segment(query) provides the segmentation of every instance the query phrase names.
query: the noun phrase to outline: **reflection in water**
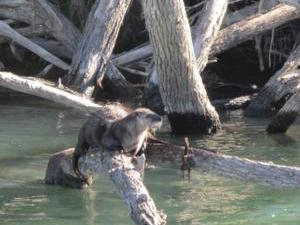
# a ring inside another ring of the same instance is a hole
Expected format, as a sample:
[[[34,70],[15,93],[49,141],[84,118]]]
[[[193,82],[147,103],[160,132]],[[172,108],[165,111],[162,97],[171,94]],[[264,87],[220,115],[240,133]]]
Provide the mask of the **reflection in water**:
[[[4,100],[0,98],[0,224],[11,225],[19,224],[26,225],[43,224],[60,225],[132,224],[126,208],[107,177],[100,176],[89,190],[76,190],[59,187],[45,186],[42,181],[49,157],[54,152],[74,145],[78,131],[86,117],[78,112],[55,105],[48,105],[46,101],[31,97],[11,100]],[[277,224],[300,225],[300,190],[280,190],[264,187],[250,183],[246,183],[195,171],[191,172],[190,180],[182,178],[182,173],[176,166],[166,163],[162,163],[146,171],[145,176],[145,182],[151,194],[160,208],[168,214],[168,224],[203,224],[207,225],[242,224]],[[249,119],[241,117],[241,112],[235,112],[223,116],[223,129],[219,134],[212,136],[201,136],[195,135],[189,137],[191,145],[199,147],[209,148],[224,153],[290,165],[300,165],[300,134],[299,125],[293,126],[286,135],[267,135],[264,130],[269,119]],[[183,136],[171,136],[167,133],[161,133],[162,137],[174,143],[182,144]]]

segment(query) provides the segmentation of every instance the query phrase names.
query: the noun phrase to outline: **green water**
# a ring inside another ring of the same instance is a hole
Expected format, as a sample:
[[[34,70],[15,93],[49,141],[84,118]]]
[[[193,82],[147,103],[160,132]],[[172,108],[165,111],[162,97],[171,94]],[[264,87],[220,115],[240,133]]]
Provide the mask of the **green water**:
[[[42,181],[49,156],[55,152],[74,145],[79,127],[87,117],[77,112],[36,98],[28,97],[5,99],[0,97],[0,224],[10,225],[25,224],[31,225],[40,224],[58,225],[133,224],[128,216],[127,208],[123,204],[111,183],[106,177],[100,176],[89,190],[76,190],[44,185]],[[206,225],[243,224],[300,225],[300,190],[277,189],[229,179],[209,174],[192,171],[190,180],[184,179],[180,170],[173,165],[167,163],[161,164],[151,163],[155,166],[145,172],[145,182],[158,207],[168,214],[168,224],[202,224]],[[242,117],[240,111],[222,116],[225,129],[220,133],[212,137],[194,136],[189,138],[193,146],[203,146],[229,154],[279,163],[289,165],[300,166],[300,125],[292,126],[287,135],[269,136],[264,132],[268,119],[246,119]],[[182,137],[172,137],[166,133],[160,133],[162,137],[177,143],[181,143]]]

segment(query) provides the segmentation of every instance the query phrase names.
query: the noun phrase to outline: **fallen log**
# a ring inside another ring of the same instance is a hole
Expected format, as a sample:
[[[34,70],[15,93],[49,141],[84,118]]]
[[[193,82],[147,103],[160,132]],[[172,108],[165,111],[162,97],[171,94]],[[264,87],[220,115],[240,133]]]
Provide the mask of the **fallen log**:
[[[75,94],[75,92],[67,92],[66,90],[62,90],[56,87],[50,82],[43,83],[41,79],[34,78],[30,77],[31,78],[20,77],[11,73],[5,72],[0,72],[0,86],[14,90],[20,92],[36,96],[56,102],[70,107],[77,108],[84,111],[93,112],[97,111],[101,106],[90,101],[80,96]]]
[[[297,91],[300,84],[300,73],[297,69],[300,64],[300,44],[290,55],[281,69],[275,73],[259,92],[256,98],[254,98],[250,105],[246,108],[246,116],[262,116],[270,113],[279,109],[284,104],[286,100],[286,96],[293,95]]]
[[[226,155],[212,151],[195,148],[189,148],[189,154],[183,158],[185,158],[185,163],[191,168],[199,169],[202,171],[214,173],[218,175],[245,181],[256,182],[263,185],[275,187],[281,187],[300,188],[300,167],[293,167],[278,165],[271,162],[263,162],[232,156]],[[165,142],[166,143],[149,143],[147,149],[147,160],[155,160],[172,161],[178,164],[182,164],[182,158],[184,150],[184,147],[170,144]]]
[[[51,63],[64,70],[69,70],[69,65],[64,62],[41,47],[34,43],[30,40],[17,32],[8,25],[5,23],[0,21],[0,35],[11,39],[25,48],[31,51],[45,60]]]
[[[286,132],[289,128],[295,121],[300,111],[300,91],[299,91],[291,97],[289,99],[280,110],[275,117],[268,126],[267,129],[268,133],[282,133]]]

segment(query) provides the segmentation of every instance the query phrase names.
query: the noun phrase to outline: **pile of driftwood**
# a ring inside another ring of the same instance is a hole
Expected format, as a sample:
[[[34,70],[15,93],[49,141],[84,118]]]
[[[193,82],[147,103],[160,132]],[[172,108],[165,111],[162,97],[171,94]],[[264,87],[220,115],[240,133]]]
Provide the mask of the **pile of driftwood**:
[[[102,106],[93,102],[92,98],[107,88],[121,96],[132,97],[143,96],[148,107],[168,115],[173,132],[185,130],[195,130],[207,133],[217,132],[221,125],[217,111],[244,108],[247,116],[259,116],[274,112],[278,112],[268,127],[268,133],[285,132],[297,117],[299,111],[300,83],[300,46],[296,37],[293,50],[289,55],[273,50],[275,29],[299,18],[300,14],[299,2],[295,0],[277,1],[279,0],[241,1],[232,0],[186,1],[186,8],[181,0],[171,1],[147,0],[140,1],[134,0],[71,0],[63,2],[56,0],[0,0],[0,51],[9,52],[19,61],[35,64],[25,57],[28,51],[44,60],[43,67],[35,77],[21,77],[7,71],[13,61],[9,60],[1,53],[0,62],[0,75],[0,86],[44,98],[89,112],[101,110]],[[272,31],[270,48],[268,54],[276,54],[287,59],[284,64],[259,91],[257,95],[239,96],[233,99],[209,100],[205,88],[205,81],[210,75],[207,71],[207,65],[216,56],[249,40],[255,40],[260,67],[263,71],[265,53],[262,48],[262,37],[267,31]],[[148,157],[163,158],[185,165],[184,168],[199,168],[227,176],[274,186],[300,187],[300,169],[259,162],[220,154],[205,150],[181,147],[161,142],[148,144]],[[88,155],[80,160],[81,171],[86,171],[86,174],[103,172],[109,175],[129,208],[132,219],[138,224],[166,224],[166,216],[156,209],[155,205],[137,172],[129,159],[122,155],[113,156],[99,152]],[[136,46],[121,53],[112,52],[117,46],[121,50],[120,44],[130,40],[129,35],[138,39],[129,45]],[[57,74],[55,84],[42,78],[55,70]],[[132,83],[129,75],[143,84],[144,91]],[[149,31],[150,43],[145,28]],[[143,22],[145,16],[146,26]]]

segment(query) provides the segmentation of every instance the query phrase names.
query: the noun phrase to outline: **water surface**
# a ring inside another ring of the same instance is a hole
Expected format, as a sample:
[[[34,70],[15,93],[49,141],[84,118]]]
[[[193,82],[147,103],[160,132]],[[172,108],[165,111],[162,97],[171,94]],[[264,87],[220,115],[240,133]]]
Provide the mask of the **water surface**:
[[[0,224],[11,225],[33,225],[37,224],[62,225],[102,225],[133,224],[129,218],[127,209],[123,204],[108,178],[100,175],[93,186],[85,191],[44,185],[42,182],[49,157],[55,152],[74,145],[79,128],[85,120],[86,116],[74,110],[62,107],[37,98],[20,96],[12,98],[0,98]],[[154,167],[145,172],[145,182],[158,207],[166,212],[168,216],[168,224],[199,224],[208,225],[245,224],[300,225],[300,190],[294,189],[278,189],[230,179],[196,171],[192,171],[190,180],[183,178],[181,171],[174,165],[167,163],[151,163]],[[300,166],[300,125],[293,126],[286,135],[268,136],[264,130],[269,121],[268,119],[255,119],[243,118],[240,112],[234,112],[222,116],[224,130],[218,134],[211,137],[195,135],[189,137],[192,145],[199,147],[205,147],[229,154],[293,166]],[[160,136],[174,143],[182,143],[182,137],[161,133]]]

